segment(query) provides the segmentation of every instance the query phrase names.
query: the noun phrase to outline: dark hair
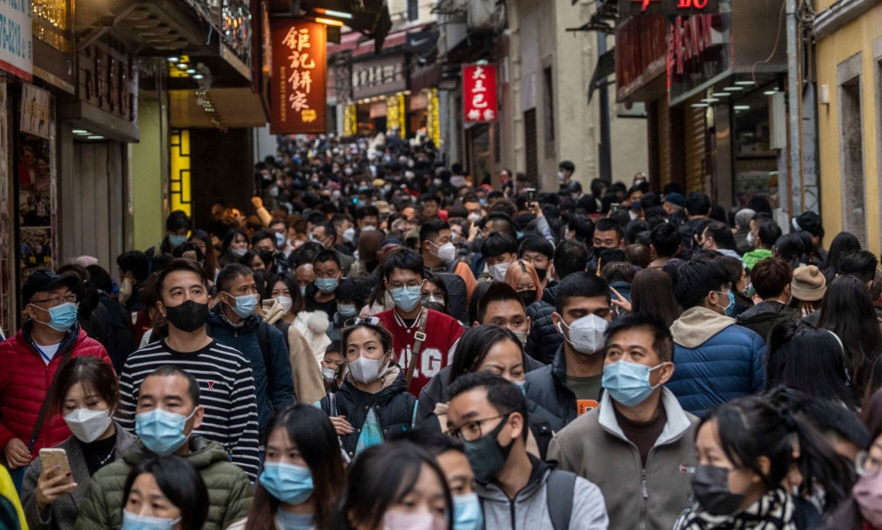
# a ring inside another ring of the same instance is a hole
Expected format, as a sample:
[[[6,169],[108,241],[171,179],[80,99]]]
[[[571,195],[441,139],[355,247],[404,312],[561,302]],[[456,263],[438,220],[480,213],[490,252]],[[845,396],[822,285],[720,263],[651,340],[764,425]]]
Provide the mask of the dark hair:
[[[450,315],[450,302],[446,284],[442,278],[438,273],[426,271],[425,278],[427,282],[432,284],[444,293],[444,300],[443,304],[436,304],[444,314]],[[434,306],[429,308],[438,310]],[[435,302],[431,303],[435,305]]]
[[[343,463],[335,430],[328,416],[322,410],[310,405],[296,404],[286,408],[277,414],[268,433],[284,428],[288,438],[296,447],[310,470],[314,487],[313,499],[315,506],[314,515],[315,527],[320,530],[329,530],[333,523],[338,497],[345,487],[345,479]],[[261,530],[274,527],[275,515],[281,503],[267,491],[262,484],[258,481],[247,519],[246,530]]]
[[[756,263],[751,271],[750,276],[751,282],[758,296],[763,299],[771,299],[781,296],[785,289],[792,282],[793,271],[788,263],[782,259],[772,257],[760,261]]]
[[[711,209],[711,202],[709,196],[703,193],[702,192],[691,192],[685,197],[684,206],[689,216],[707,216]]]
[[[140,282],[147,278],[150,272],[150,259],[144,252],[138,251],[126,251],[117,258],[116,263],[120,270],[124,272],[131,271],[135,277],[136,282]]]
[[[523,417],[523,439],[527,440],[529,420],[527,399],[524,394],[517,386],[498,375],[488,372],[473,372],[461,376],[448,387],[448,394],[451,401],[459,395],[477,388],[484,388],[487,393],[487,402],[501,415],[517,413]]]
[[[413,250],[404,248],[394,252],[388,255],[385,260],[383,266],[384,277],[388,280],[393,272],[396,268],[412,272],[423,278],[424,275],[424,266],[422,256],[417,252]]]
[[[668,326],[660,318],[647,314],[629,314],[616,319],[610,324],[605,333],[605,349],[617,333],[633,330],[642,330],[649,331],[653,337],[652,347],[661,362],[672,362],[674,354],[674,345],[672,336]]]
[[[848,378],[843,360],[844,352],[837,337],[825,329],[820,329],[801,321],[785,320],[774,327],[769,338],[769,346],[766,364],[766,385],[771,388],[781,385],[808,393],[817,398],[832,400],[854,411],[859,404],[849,384]]]
[[[518,295],[514,288],[507,284],[502,282],[488,282],[488,286],[485,292],[478,298],[476,320],[479,324],[483,324],[487,309],[490,304],[496,302],[516,302],[522,307],[526,316],[526,308],[523,301]]]
[[[517,240],[512,235],[501,233],[492,233],[483,243],[481,249],[484,258],[494,258],[506,253],[516,254],[518,250]]]
[[[292,307],[291,312],[296,314],[304,310],[305,302],[301,294],[298,283],[291,272],[288,272],[271,277],[267,283],[267,288],[266,297],[261,293],[262,299],[268,299],[272,298],[272,292],[277,282],[282,282],[288,288],[292,302]]]
[[[585,271],[589,260],[588,250],[585,244],[576,240],[564,240],[556,248],[554,254],[554,270],[556,275],[560,280],[577,273]]]
[[[338,513],[338,523],[335,528],[351,529],[365,525],[370,528],[376,528],[380,525],[387,510],[402,500],[414,487],[424,465],[429,467],[441,485],[445,494],[447,519],[447,530],[453,530],[452,509],[452,499],[445,476],[433,457],[415,444],[404,441],[395,441],[369,447],[359,456],[348,470],[348,483],[345,495]],[[351,520],[358,522],[353,524]]]
[[[419,447],[425,451],[431,456],[436,459],[440,455],[447,452],[453,451],[464,454],[464,445],[461,441],[443,433],[429,430],[424,429],[414,429],[392,433],[388,439],[393,442],[398,441],[409,442]]]
[[[862,398],[867,399],[882,387],[882,356],[881,356],[874,361],[870,373],[870,379],[868,382],[866,390]]]
[[[95,264],[97,265],[89,265],[86,269],[89,275],[91,283],[98,289],[109,294],[113,291],[113,283],[110,274],[102,266]]]
[[[736,249],[736,244],[734,236],[729,226],[722,222],[718,221],[711,221],[704,230],[706,234],[714,238],[715,246],[721,249],[734,250]]]
[[[567,230],[572,230],[574,233],[574,238],[579,241],[584,243],[587,245],[592,243],[592,239],[596,229],[595,223],[590,218],[583,216],[578,216],[568,221],[567,226]]]
[[[811,494],[817,485],[823,486],[825,493],[825,512],[833,509],[848,496],[846,485],[850,480],[850,472],[844,462],[835,455],[830,447],[813,426],[796,415],[789,408],[776,406],[767,398],[756,396],[743,396],[716,407],[701,419],[696,435],[707,422],[717,421],[717,438],[724,453],[737,469],[749,469],[761,478],[767,490],[777,489],[794,462],[798,465],[803,477],[800,493]],[[792,434],[799,439],[799,457],[796,462],[793,457],[794,449]],[[767,457],[770,466],[768,473],[764,473],[759,464],[760,457]]]
[[[610,218],[601,218],[595,223],[594,228],[594,232],[600,232],[615,231],[617,238],[621,241],[624,236],[622,228],[620,224],[616,221]]]
[[[611,262],[603,262],[601,273],[601,278],[608,283],[619,282],[631,283],[632,282],[636,272],[634,266],[628,262]]]
[[[263,230],[261,230],[254,233],[253,237],[251,239],[251,243],[253,247],[256,243],[265,239],[269,239],[272,243],[274,250],[276,247],[276,243],[275,234]]]
[[[492,285],[499,284],[505,285],[510,288],[511,287],[501,282],[481,282],[476,285],[468,304],[469,314],[469,323],[478,322],[482,322],[479,318],[478,308],[479,302]]]
[[[443,230],[450,230],[450,226],[447,222],[440,220],[431,220],[422,224],[419,231],[419,238],[420,244],[438,235]],[[433,194],[431,198],[438,200]]]
[[[853,409],[844,407],[839,403],[825,399],[814,399],[807,395],[805,399],[797,406],[797,410],[811,422],[820,433],[825,434],[831,433],[840,438],[855,444],[858,448],[863,449],[869,446],[871,440],[868,430],[858,419]]]
[[[702,305],[704,300],[711,291],[719,291],[721,287],[731,283],[731,279],[725,268],[716,261],[704,259],[697,259],[682,263],[675,271],[673,279],[673,291],[676,299],[680,306],[685,310]]]
[[[365,305],[367,299],[370,295],[372,281],[367,278],[346,278],[340,282],[335,295],[336,300],[345,302],[352,301],[358,310]]]
[[[646,269],[637,273],[634,278],[631,289],[632,314],[642,314],[657,317],[670,327],[680,314],[680,310],[673,292],[671,277],[660,269]]]
[[[774,220],[766,220],[759,227],[758,234],[758,238],[764,247],[771,249],[782,235],[782,230]]]
[[[807,235],[810,239],[811,235],[806,232],[797,232],[795,233],[785,234],[780,237],[775,244],[774,248],[778,257],[789,263],[792,269],[798,267],[803,254],[811,252],[811,246],[806,247],[802,234]]]
[[[512,342],[522,351],[522,346],[516,335],[505,327],[494,325],[479,325],[468,329],[460,338],[453,358],[451,362],[451,368],[449,374],[448,385],[453,383],[458,377],[475,371],[485,359],[488,353],[497,343],[507,340]]]
[[[340,270],[342,267],[342,263],[336,251],[329,249],[324,249],[316,254],[312,261],[314,267],[320,263],[334,262]]]
[[[184,229],[188,231],[191,230],[191,223],[189,218],[185,212],[181,210],[177,210],[171,212],[167,218],[166,223],[166,230],[169,232],[173,232]]]
[[[865,284],[857,277],[847,275],[836,277],[828,287],[820,307],[819,326],[834,332],[841,340],[844,346],[846,367],[851,375],[852,384],[858,396],[863,396],[868,381],[872,365],[882,352],[882,333]]]
[[[839,262],[842,255],[846,252],[852,250],[861,250],[861,244],[856,236],[847,232],[842,232],[837,234],[831,243],[823,270],[828,285],[839,272]]]
[[[216,284],[219,291],[226,291],[230,283],[240,277],[253,277],[254,272],[248,266],[238,263],[231,263],[223,268],[219,273],[216,280]]]
[[[145,377],[141,384],[151,377],[181,377],[187,380],[188,384],[187,393],[193,403],[194,408],[200,405],[200,393],[199,384],[195,377],[189,372],[174,365],[164,365],[155,369]],[[140,388],[139,395],[140,397]]]
[[[608,304],[610,300],[610,293],[608,285],[603,279],[586,272],[582,272],[569,275],[559,283],[555,292],[555,304],[557,313],[563,315],[565,309],[571,298],[576,297],[594,298],[595,297],[604,297]]]
[[[107,403],[111,414],[116,410],[119,403],[120,394],[117,378],[111,363],[90,356],[73,357],[59,367],[47,397],[50,404],[50,415],[62,412],[66,396],[71,387],[78,383],[82,386],[85,394],[91,390]]]
[[[228,252],[230,246],[234,241],[240,234],[250,245],[250,240],[246,232],[240,228],[236,227],[229,229],[223,239],[221,247],[222,252]]]
[[[882,390],[876,390],[866,401],[863,409],[861,413],[861,420],[870,433],[870,443],[882,436]]]
[[[208,491],[202,478],[187,460],[176,456],[162,456],[141,462],[130,471],[125,482],[121,508],[125,510],[130,494],[135,482],[139,476],[146,473],[152,475],[163,494],[181,513],[180,528],[201,528],[207,521],[210,506]]]
[[[865,283],[874,281],[876,271],[878,264],[878,260],[872,252],[863,250],[854,250],[845,252],[840,256],[838,271],[839,275],[853,275],[857,277]]]
[[[681,245],[681,237],[677,227],[672,223],[666,221],[655,226],[650,233],[650,237],[651,243],[655,250],[657,256],[670,258],[676,254]]]
[[[169,274],[176,272],[192,272],[198,276],[203,286],[207,286],[207,279],[205,275],[204,269],[200,267],[197,263],[187,259],[181,258],[175,258],[159,274],[156,284],[156,291],[158,300],[161,301],[164,287],[164,283]]]
[[[552,261],[554,257],[555,246],[550,241],[543,237],[537,236],[528,236],[523,239],[518,248],[518,257],[523,258],[524,253],[528,251],[535,252],[542,254]]]
[[[358,323],[343,329],[341,341],[342,345],[342,352],[345,360],[349,336],[355,331],[361,328],[365,328],[379,335],[380,340],[384,355],[389,352],[393,352],[393,335],[380,323],[375,324],[369,319],[360,319]]]

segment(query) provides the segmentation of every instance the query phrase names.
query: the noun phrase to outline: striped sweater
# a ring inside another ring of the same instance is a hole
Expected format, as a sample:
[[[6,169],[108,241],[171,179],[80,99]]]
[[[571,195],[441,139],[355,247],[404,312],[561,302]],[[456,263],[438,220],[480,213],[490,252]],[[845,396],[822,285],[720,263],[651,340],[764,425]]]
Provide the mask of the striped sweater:
[[[253,482],[256,478],[259,464],[258,448],[257,411],[254,382],[250,364],[237,350],[213,341],[206,347],[196,352],[184,353],[171,350],[163,340],[136,351],[127,358],[120,377],[121,407],[118,415],[120,424],[128,430],[134,432],[134,419],[139,390],[142,382],[155,369],[165,365],[173,365],[193,375],[199,383],[200,401],[204,409],[204,419],[200,428],[193,431],[207,439],[219,442],[229,454],[232,462],[244,470]]]

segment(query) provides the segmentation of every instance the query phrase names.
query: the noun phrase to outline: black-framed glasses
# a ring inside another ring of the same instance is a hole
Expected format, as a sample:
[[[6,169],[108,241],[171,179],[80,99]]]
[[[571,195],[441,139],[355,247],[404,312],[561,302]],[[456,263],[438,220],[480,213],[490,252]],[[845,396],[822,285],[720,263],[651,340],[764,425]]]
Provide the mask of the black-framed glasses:
[[[872,456],[868,451],[859,451],[855,459],[855,471],[860,477],[869,478],[875,478],[882,470],[882,460]]]
[[[504,424],[507,420],[511,413],[491,417],[467,422],[457,429],[451,429],[449,432],[450,436],[463,441],[470,442],[476,441],[484,436],[483,429],[483,424],[496,419],[504,419],[497,426]]]
[[[362,325],[366,324],[372,326],[382,326],[382,321],[378,317],[371,316],[367,317],[358,317],[352,318],[344,322],[344,327],[348,327]]]
[[[31,300],[31,304],[46,304],[52,307],[57,306],[63,303],[77,303],[77,295],[70,293],[62,297],[58,297],[40,300]]]

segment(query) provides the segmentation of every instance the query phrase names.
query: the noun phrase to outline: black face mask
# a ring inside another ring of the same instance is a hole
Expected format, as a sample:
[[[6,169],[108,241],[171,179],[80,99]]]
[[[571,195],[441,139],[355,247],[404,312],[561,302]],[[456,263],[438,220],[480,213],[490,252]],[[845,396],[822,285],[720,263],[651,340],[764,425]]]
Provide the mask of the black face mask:
[[[744,499],[744,495],[730,493],[728,486],[729,469],[719,467],[698,465],[692,479],[692,488],[695,498],[703,510],[712,515],[721,516],[733,514],[737,511]]]
[[[533,267],[536,271],[538,278],[541,282],[545,281],[545,280],[547,273],[547,269],[542,269]]]
[[[206,324],[209,316],[209,309],[208,304],[200,304],[189,300],[177,306],[172,307],[166,306],[167,313],[166,318],[175,328],[185,332],[191,332]]]
[[[517,294],[524,304],[525,307],[529,307],[532,303],[536,302],[537,290],[527,290],[525,291],[519,291]]]
[[[465,442],[465,453],[475,476],[476,481],[483,484],[489,483],[504,467],[513,446],[514,442],[509,443],[508,446],[502,447],[497,440],[497,436],[508,422],[510,416],[506,415],[495,429],[474,442]]]

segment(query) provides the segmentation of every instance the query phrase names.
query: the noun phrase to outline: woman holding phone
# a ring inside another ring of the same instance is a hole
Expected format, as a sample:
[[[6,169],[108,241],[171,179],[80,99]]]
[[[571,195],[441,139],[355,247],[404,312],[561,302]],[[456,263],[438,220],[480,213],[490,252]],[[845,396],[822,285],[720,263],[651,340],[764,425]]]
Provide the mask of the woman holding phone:
[[[60,368],[49,394],[50,415],[59,412],[74,435],[56,448],[41,451],[41,456],[33,461],[24,478],[21,498],[29,528],[41,530],[73,530],[77,516],[79,503],[93,474],[99,469],[119,458],[135,440],[134,436],[123,429],[112,419],[118,405],[119,393],[116,376],[110,364],[95,357],[74,357]],[[70,471],[65,470],[65,459]]]

